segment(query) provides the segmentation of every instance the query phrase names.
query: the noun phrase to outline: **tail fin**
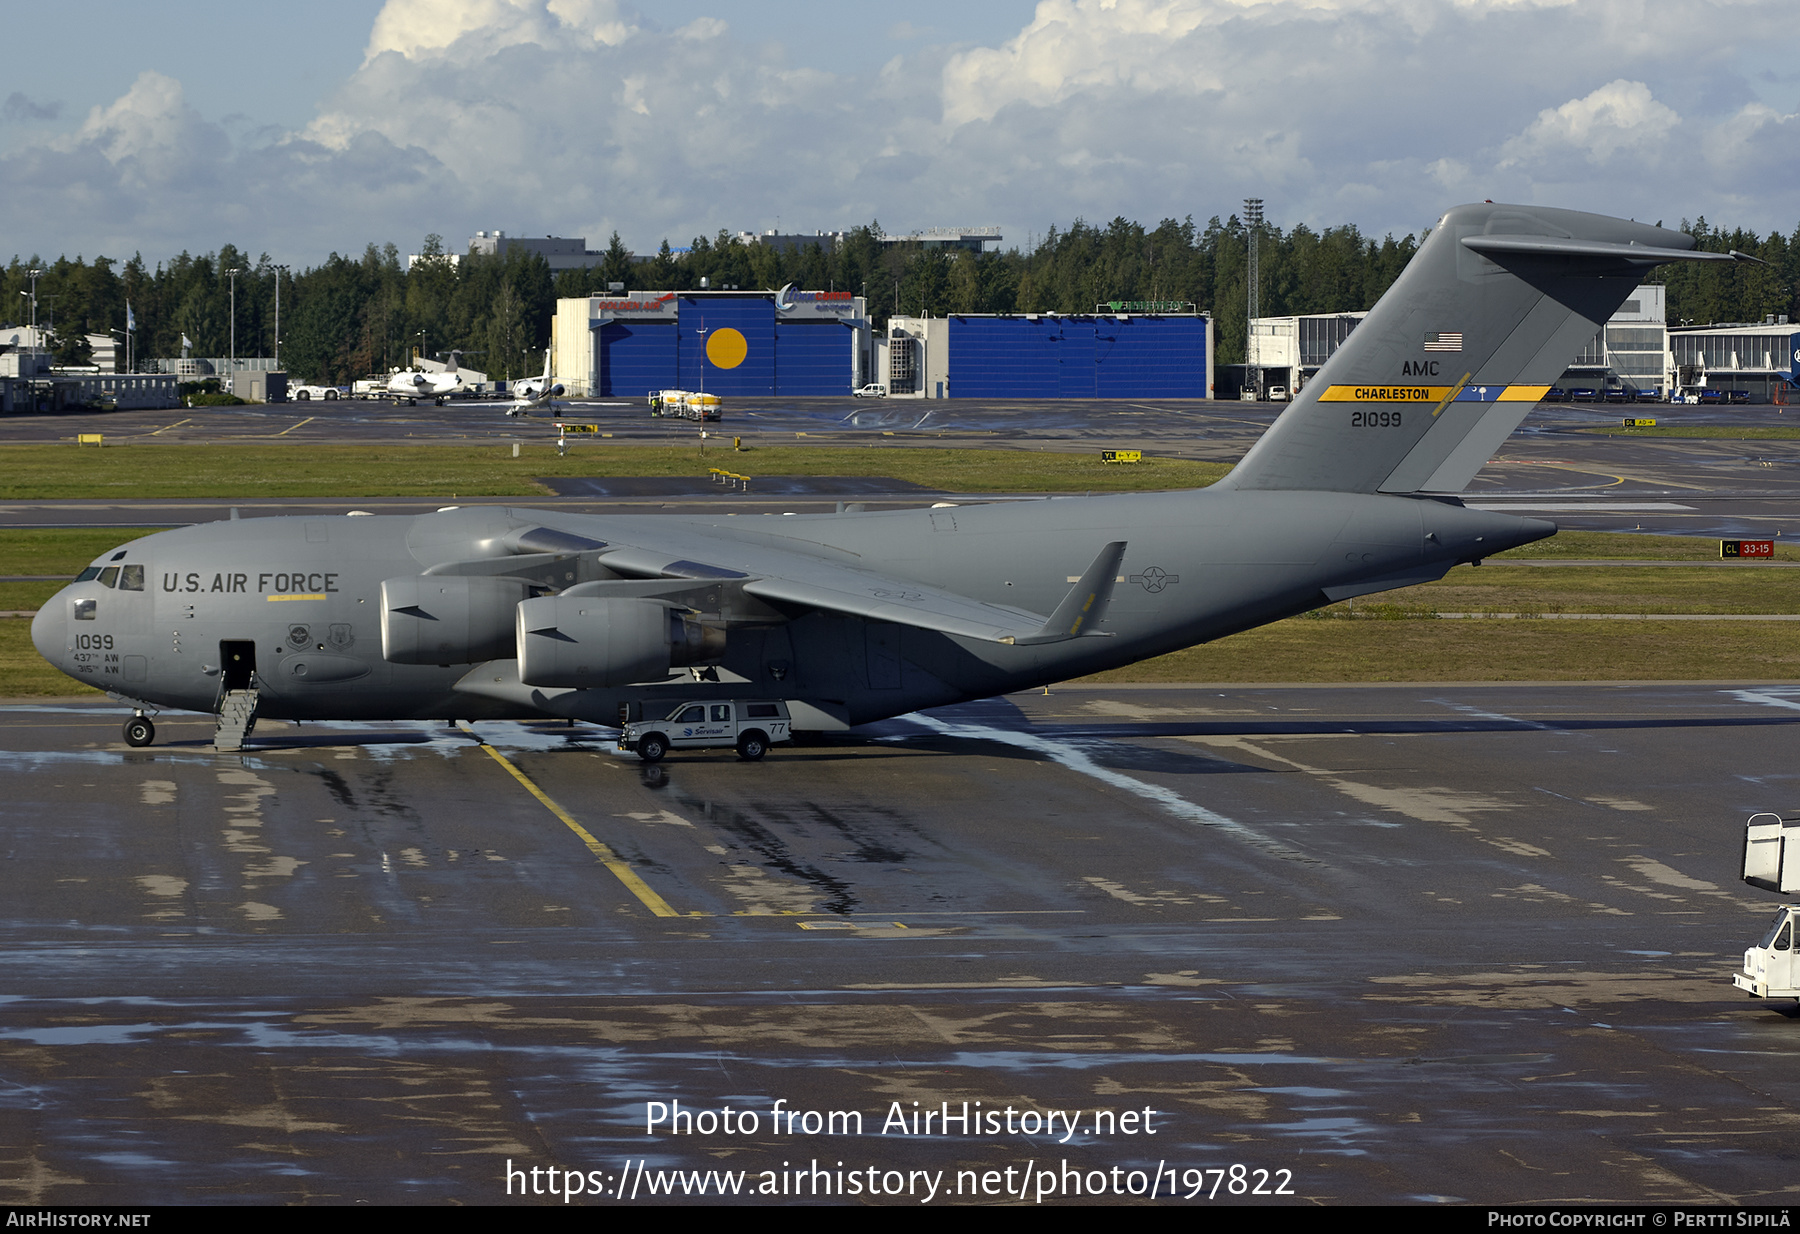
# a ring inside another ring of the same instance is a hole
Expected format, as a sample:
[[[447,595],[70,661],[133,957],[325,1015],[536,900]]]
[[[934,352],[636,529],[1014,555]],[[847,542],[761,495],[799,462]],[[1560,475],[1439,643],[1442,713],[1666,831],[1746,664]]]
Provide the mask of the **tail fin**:
[[[1461,491],[1654,265],[1677,260],[1734,261],[1744,255],[1694,251],[1692,236],[1634,222],[1573,211],[1490,204],[1457,206],[1445,214],[1398,280],[1223,483],[1241,488],[1403,493]]]

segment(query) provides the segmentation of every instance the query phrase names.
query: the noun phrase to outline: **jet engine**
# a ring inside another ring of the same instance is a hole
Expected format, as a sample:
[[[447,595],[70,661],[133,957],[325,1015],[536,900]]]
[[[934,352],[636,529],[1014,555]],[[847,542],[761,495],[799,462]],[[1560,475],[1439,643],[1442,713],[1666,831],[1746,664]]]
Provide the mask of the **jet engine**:
[[[664,678],[673,667],[716,662],[724,651],[724,630],[701,622],[664,603],[640,598],[605,598],[563,595],[533,598],[517,605],[516,645],[520,680],[527,685],[570,688],[609,687]]]
[[[390,663],[424,665],[468,664],[512,657],[515,653],[515,608],[529,595],[530,585],[520,580],[478,576],[428,575],[388,579],[381,584],[381,625],[383,656]]]

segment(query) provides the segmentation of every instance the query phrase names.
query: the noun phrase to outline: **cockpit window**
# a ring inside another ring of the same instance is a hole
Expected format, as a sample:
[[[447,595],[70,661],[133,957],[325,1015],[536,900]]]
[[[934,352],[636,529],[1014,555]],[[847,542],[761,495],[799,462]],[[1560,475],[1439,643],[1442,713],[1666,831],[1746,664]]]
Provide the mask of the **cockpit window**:
[[[80,621],[92,621],[96,619],[97,613],[97,600],[91,599],[81,599],[73,601],[73,619]]]
[[[119,576],[118,589],[122,591],[143,591],[145,582],[145,567],[141,564],[134,564],[121,567]]]
[[[101,585],[111,588],[116,586],[119,571],[119,567],[106,567],[100,571],[98,578]]]
[[[90,581],[98,577],[101,571],[99,567],[91,566],[82,571],[74,581],[79,582]]]

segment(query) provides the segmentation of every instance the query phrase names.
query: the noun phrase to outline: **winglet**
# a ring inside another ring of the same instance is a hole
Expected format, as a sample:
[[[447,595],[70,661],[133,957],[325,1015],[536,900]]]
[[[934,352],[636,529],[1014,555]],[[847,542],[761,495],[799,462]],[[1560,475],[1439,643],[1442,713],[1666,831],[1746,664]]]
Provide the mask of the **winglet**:
[[[1020,645],[1033,645],[1057,642],[1098,633],[1094,628],[1104,616],[1127,545],[1124,540],[1105,545],[1038,633],[1014,640]]]

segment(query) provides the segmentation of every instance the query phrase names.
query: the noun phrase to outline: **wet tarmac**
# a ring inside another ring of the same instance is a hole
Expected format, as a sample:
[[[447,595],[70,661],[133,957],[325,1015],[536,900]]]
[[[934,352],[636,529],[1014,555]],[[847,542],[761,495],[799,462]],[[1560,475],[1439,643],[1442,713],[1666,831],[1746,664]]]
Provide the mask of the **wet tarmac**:
[[[0,708],[0,973],[0,1198],[17,1203],[506,1202],[549,1202],[547,1168],[578,1172],[586,1203],[683,1200],[737,1185],[747,1201],[969,1202],[1131,1200],[1133,1188],[1226,1202],[1792,1202],[1792,1128],[1800,1109],[1800,1019],[1733,991],[1728,977],[1775,907],[1735,878],[1745,816],[1793,803],[1800,686],[1696,685],[1063,688],[908,717],[749,765],[725,753],[682,755],[654,773],[609,751],[606,730],[510,724],[263,726],[243,754],[214,753],[207,720],[165,715],[155,747],[125,747],[116,706],[28,701]]]

